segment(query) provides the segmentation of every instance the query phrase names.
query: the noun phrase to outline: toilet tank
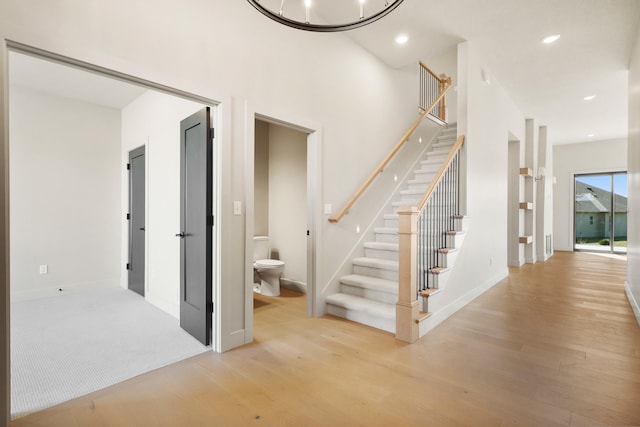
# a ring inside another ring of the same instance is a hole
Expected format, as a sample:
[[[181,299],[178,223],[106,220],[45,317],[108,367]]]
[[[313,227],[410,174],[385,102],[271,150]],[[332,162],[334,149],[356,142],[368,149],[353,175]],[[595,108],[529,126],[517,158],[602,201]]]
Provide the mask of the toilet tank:
[[[253,260],[260,260],[269,258],[269,241],[268,236],[254,236],[254,243]]]

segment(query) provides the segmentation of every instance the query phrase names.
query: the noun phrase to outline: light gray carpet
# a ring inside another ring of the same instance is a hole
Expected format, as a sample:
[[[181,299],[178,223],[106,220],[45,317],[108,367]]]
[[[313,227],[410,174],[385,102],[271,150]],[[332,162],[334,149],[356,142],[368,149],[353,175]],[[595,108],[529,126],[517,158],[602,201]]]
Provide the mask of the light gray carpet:
[[[11,356],[12,418],[17,418],[100,389],[203,352],[208,349],[180,328],[178,320],[155,307],[133,292],[118,287],[72,294],[62,294],[56,297],[12,303],[11,308]]]

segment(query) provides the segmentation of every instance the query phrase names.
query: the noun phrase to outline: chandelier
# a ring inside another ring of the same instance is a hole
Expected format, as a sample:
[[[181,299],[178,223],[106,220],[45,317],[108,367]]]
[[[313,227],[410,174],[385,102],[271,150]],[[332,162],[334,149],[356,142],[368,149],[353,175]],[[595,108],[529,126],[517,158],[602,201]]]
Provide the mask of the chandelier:
[[[376,21],[388,14],[399,6],[403,0],[303,0],[248,0],[250,4],[263,14],[273,20],[287,26],[302,30],[318,32],[335,32],[349,30],[361,27]]]

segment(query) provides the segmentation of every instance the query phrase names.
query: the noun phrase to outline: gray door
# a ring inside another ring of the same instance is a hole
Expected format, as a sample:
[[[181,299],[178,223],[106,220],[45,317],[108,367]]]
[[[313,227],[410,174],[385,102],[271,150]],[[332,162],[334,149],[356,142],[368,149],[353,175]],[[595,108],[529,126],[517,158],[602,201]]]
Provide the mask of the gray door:
[[[183,120],[180,127],[181,137],[180,143],[181,161],[181,212],[180,217],[181,229],[179,234],[180,240],[180,326],[205,345],[209,345],[211,332],[212,302],[212,229],[213,222],[212,207],[212,134],[210,123],[210,109],[206,108]]]
[[[129,170],[129,211],[128,215],[129,225],[129,261],[127,265],[128,271],[128,288],[144,297],[145,289],[144,283],[145,281],[145,147],[143,146],[129,152],[129,162],[127,166]]]

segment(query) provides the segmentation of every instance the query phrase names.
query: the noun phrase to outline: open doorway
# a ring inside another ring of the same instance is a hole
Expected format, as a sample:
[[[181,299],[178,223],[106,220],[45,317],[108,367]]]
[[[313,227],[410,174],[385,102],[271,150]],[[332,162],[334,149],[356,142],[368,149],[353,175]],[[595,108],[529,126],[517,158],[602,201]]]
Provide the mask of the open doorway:
[[[254,310],[276,307],[291,303],[302,306],[300,301],[306,298],[308,287],[308,266],[307,241],[309,234],[307,207],[307,146],[308,132],[277,123],[256,119],[254,139],[253,256],[253,274]]]
[[[16,369],[37,382],[23,390],[27,406],[12,405],[14,415],[22,415],[106,386],[207,350],[179,328],[179,241],[174,234],[180,230],[180,120],[207,105],[215,107],[215,102],[203,99],[35,49],[15,47],[9,51],[10,165],[11,274],[10,281],[12,328],[12,395],[28,384]],[[142,218],[134,223],[129,220],[130,174],[126,166],[134,161],[141,188]],[[130,228],[132,224],[140,233],[136,255],[142,263],[136,283],[136,294],[129,292]],[[54,379],[44,377],[44,373],[56,374],[69,394],[56,387],[46,395],[49,386],[56,386]],[[118,343],[136,345],[147,342],[135,358],[130,347],[118,347]],[[174,328],[169,332],[165,329],[155,334],[146,327],[162,325]],[[52,299],[66,303],[66,307],[53,312]],[[103,363],[85,350],[99,348]],[[116,359],[127,369],[104,372],[117,366]],[[217,194],[215,185],[211,195],[217,210]],[[25,349],[28,357],[42,355],[40,362],[25,357]],[[208,286],[217,287],[215,273]],[[127,341],[124,334],[141,334]],[[217,330],[214,316],[209,329]],[[94,366],[80,373],[76,368]],[[105,316],[98,320],[94,317],[102,312]],[[69,338],[74,347],[63,344]],[[157,316],[152,321],[145,313]],[[67,322],[58,328],[58,320]],[[40,400],[34,390],[46,398]]]
[[[583,251],[617,253],[627,253],[627,172],[609,172],[611,173],[583,174],[574,176],[574,193],[575,197],[574,208],[574,250]]]
[[[245,261],[246,269],[245,308],[248,341],[254,339],[254,308],[271,298],[272,307],[280,306],[283,301],[296,301],[298,315],[315,316],[322,311],[317,300],[316,275],[316,258],[321,230],[320,218],[316,211],[320,201],[319,173],[321,153],[319,124],[297,118],[286,120],[290,115],[283,111],[272,112],[268,114],[247,108],[246,184],[246,242]],[[285,298],[267,296],[264,290],[266,286],[258,268],[254,268],[254,260],[263,257],[281,260],[280,293]]]

